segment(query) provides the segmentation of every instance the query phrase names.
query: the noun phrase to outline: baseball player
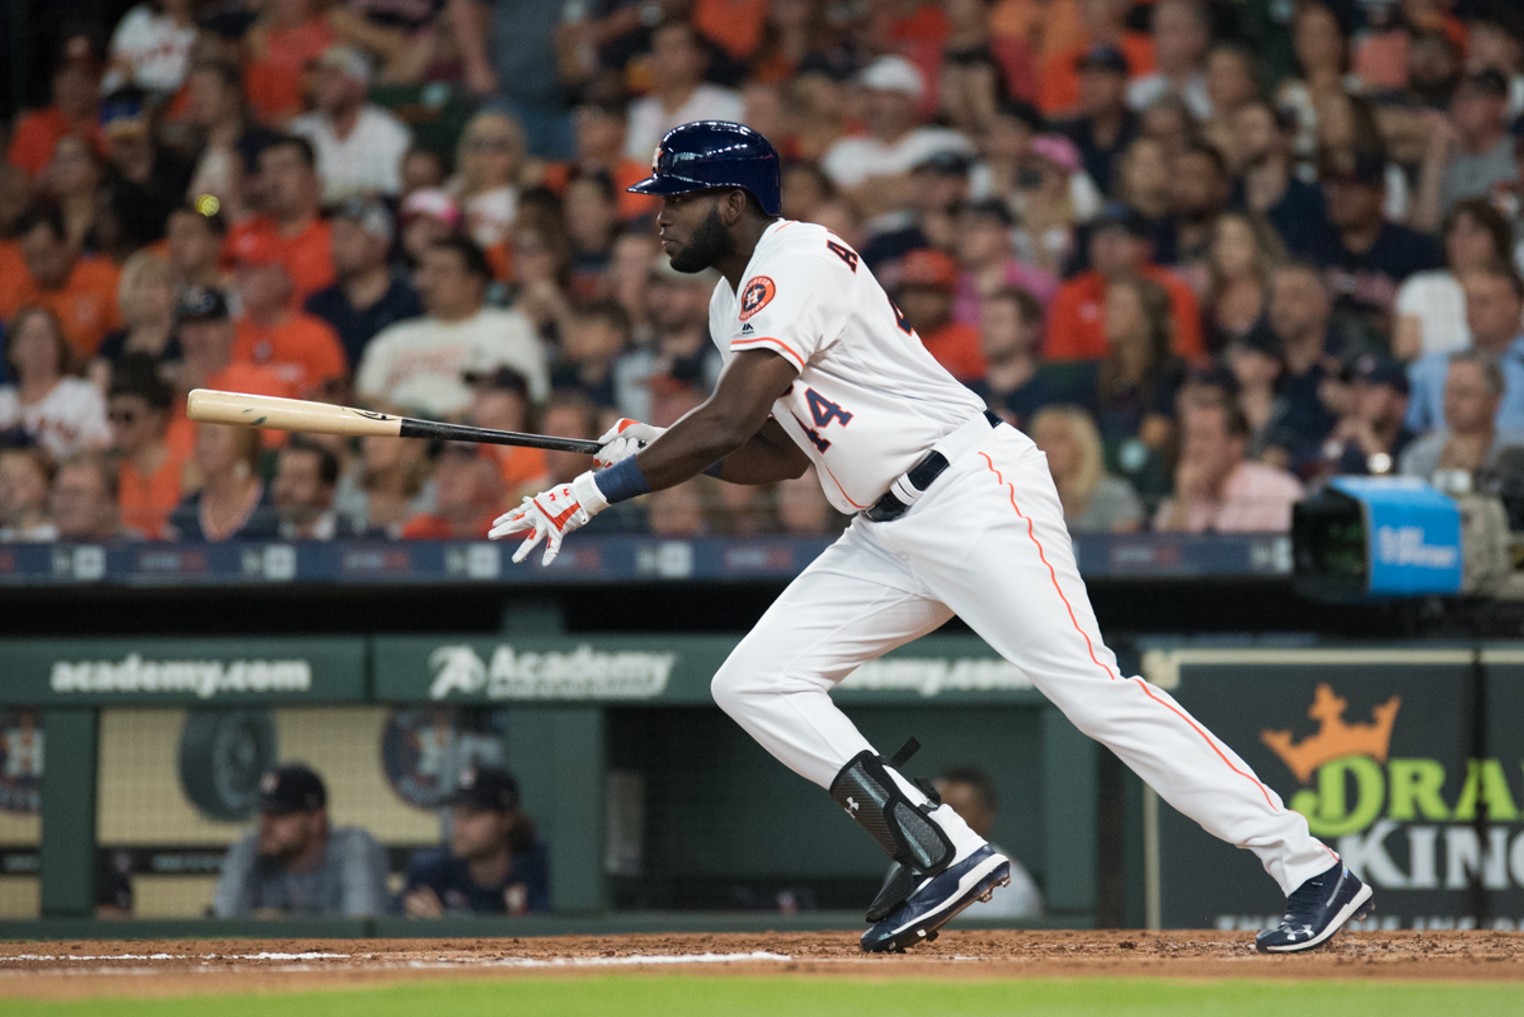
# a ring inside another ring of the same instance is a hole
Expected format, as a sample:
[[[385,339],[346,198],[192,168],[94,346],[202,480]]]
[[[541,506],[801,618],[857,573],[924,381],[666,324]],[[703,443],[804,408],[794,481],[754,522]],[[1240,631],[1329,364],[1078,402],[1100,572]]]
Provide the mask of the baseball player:
[[[730,655],[711,683],[717,704],[785,765],[822,787],[899,865],[868,911],[865,951],[896,951],[930,938],[958,912],[1009,881],[1009,864],[948,807],[899,772],[904,758],[882,759],[828,694],[858,666],[943,625],[954,613],[1017,667],[1083,731],[1107,746],[1175,807],[1221,839],[1252,850],[1288,896],[1285,917],[1256,938],[1260,951],[1290,952],[1316,947],[1369,908],[1372,893],[1249,768],[1165,692],[1121,671],[1097,628],[1044,457],[1026,435],[985,412],[980,400],[938,365],[854,249],[820,225],[779,218],[779,158],[767,139],[739,123],[704,121],[677,126],[661,140],[650,176],[630,189],[664,198],[659,220],[662,249],[680,272],[719,271],[710,306],[710,330],[726,362],[712,396],[666,430],[625,420],[604,436],[595,470],[532,497],[497,519],[491,537],[528,533],[512,559],[521,561],[543,541],[548,565],[566,536],[612,504],[707,473],[729,482],[758,485],[798,476],[812,463],[833,506],[856,516],[843,536],[795,579]]]

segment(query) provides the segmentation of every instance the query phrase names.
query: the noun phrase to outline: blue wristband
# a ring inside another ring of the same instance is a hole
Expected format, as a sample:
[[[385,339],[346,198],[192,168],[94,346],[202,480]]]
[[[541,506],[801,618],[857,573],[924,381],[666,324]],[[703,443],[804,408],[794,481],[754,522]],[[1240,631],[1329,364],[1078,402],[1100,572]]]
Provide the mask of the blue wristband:
[[[599,490],[611,505],[651,492],[651,488],[643,472],[637,464],[635,456],[629,456],[612,466],[595,473],[594,478]]]

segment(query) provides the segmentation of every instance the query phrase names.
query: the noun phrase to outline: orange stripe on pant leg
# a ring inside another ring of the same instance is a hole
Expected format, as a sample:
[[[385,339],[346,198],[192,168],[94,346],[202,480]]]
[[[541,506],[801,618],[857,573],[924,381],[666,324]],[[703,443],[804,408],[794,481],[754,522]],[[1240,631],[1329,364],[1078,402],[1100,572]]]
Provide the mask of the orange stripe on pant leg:
[[[1108,679],[1115,680],[1117,676],[1096,657],[1092,640],[1079,624],[1073,609],[1058,581],[1056,571],[1048,560],[1040,540],[1036,537],[1034,521],[1021,512],[1014,495],[1014,485],[1004,481],[1003,476],[987,453],[981,452],[981,456],[1000,484],[1008,489],[1010,504],[1019,518],[1026,522],[1028,536],[1037,549],[1040,559],[1048,569],[1053,587],[1064,604],[1074,629],[1085,641],[1091,660],[1107,674]],[[1146,684],[1139,681],[1138,686],[1149,699],[1168,709],[1183,721],[1202,739],[1231,771],[1254,784],[1273,811],[1278,811],[1268,790],[1255,776],[1240,769],[1229,759],[1207,733],[1177,708],[1153,695]]]

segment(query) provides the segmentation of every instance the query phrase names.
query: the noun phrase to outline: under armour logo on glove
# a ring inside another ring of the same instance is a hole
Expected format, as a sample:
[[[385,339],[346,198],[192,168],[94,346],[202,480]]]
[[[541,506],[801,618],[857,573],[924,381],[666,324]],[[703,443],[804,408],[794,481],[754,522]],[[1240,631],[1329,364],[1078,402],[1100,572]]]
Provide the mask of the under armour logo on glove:
[[[666,428],[657,427],[628,418],[622,418],[598,439],[601,446],[594,456],[595,467],[605,469],[642,450],[658,437],[665,432]]]
[[[522,562],[543,539],[546,545],[541,565],[548,565],[556,558],[565,535],[583,526],[609,505],[589,471],[580,475],[571,482],[523,499],[521,505],[497,517],[488,534],[490,539],[528,533],[527,537],[511,557],[514,563]]]

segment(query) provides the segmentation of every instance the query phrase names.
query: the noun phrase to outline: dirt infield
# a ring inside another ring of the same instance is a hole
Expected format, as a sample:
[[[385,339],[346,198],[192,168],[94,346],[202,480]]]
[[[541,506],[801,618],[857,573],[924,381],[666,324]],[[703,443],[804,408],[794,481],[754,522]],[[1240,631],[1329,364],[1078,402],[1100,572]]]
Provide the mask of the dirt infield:
[[[1288,957],[1259,957],[1243,933],[1107,931],[953,931],[904,955],[864,956],[857,948],[855,931],[813,933],[405,940],[247,940],[123,942],[41,942],[0,944],[0,997],[50,999],[316,990],[401,979],[602,974],[680,970],[715,975],[831,975],[879,980],[906,977],[1009,978],[1082,976],[1212,978],[1323,978],[1524,981],[1524,934],[1488,932],[1381,932],[1345,934],[1323,951]]]

